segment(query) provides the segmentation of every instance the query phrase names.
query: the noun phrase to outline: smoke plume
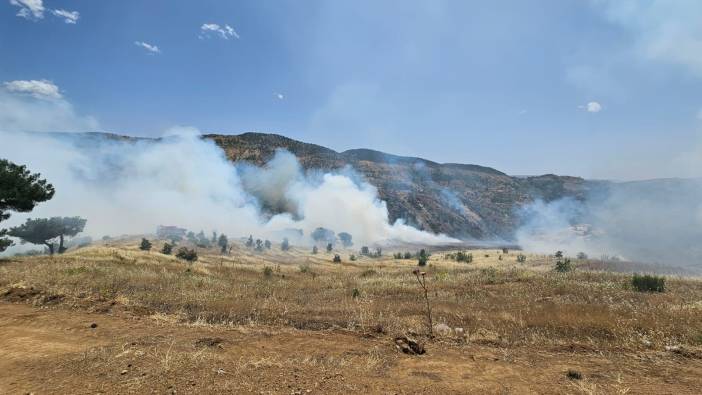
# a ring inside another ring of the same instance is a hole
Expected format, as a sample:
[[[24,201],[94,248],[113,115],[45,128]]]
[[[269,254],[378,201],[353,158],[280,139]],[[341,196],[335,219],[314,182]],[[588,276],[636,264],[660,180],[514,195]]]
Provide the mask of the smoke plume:
[[[585,201],[563,199],[547,203],[538,201],[523,208],[520,213],[525,223],[517,232],[518,243],[527,250],[548,253],[562,250],[571,255],[583,251],[592,257],[615,256],[626,260],[673,265],[680,267],[702,268],[702,179],[658,179],[660,180],[610,183],[590,194]]]
[[[19,164],[26,164],[31,171],[40,173],[57,188],[53,199],[38,206],[29,214],[14,214],[3,226],[18,225],[27,217],[80,216],[89,219],[84,233],[94,236],[152,233],[160,225],[174,225],[193,230],[215,230],[237,238],[251,234],[274,240],[291,229],[301,229],[308,243],[311,231],[318,227],[351,233],[357,244],[370,244],[393,240],[404,242],[432,244],[457,241],[446,236],[422,232],[399,221],[391,225],[385,202],[379,200],[374,187],[350,174],[351,170],[339,173],[305,173],[294,156],[287,151],[280,151],[263,167],[231,163],[213,142],[201,139],[197,130],[177,127],[158,140],[148,139],[129,140],[104,135],[1,133],[0,156]]]

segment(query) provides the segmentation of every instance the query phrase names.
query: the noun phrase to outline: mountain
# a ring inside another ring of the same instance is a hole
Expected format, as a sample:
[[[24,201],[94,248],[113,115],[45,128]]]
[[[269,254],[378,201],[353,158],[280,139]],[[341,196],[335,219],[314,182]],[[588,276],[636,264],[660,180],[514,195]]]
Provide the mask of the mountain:
[[[368,149],[355,149],[339,152],[318,145],[306,143],[275,134],[245,133],[240,135],[226,135],[210,134],[203,137],[213,141],[224,150],[228,158],[233,161],[245,161],[260,165],[270,160],[278,149],[285,149],[296,155],[304,169],[334,170],[350,166],[378,189],[379,197],[387,203],[391,221],[402,218],[408,223],[421,229],[446,234],[457,237],[487,239],[495,238],[510,239],[519,223],[518,211],[521,206],[540,198],[547,202],[565,197],[581,200],[600,183],[576,177],[549,175],[526,177],[513,177],[492,168],[472,164],[438,163],[420,158],[398,156]]]

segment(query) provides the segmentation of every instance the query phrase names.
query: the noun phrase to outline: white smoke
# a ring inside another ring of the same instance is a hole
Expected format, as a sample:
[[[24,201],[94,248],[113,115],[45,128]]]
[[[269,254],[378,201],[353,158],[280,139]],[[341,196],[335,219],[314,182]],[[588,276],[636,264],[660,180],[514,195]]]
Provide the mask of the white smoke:
[[[280,150],[266,166],[260,168],[242,164],[237,166],[228,161],[222,150],[210,141],[201,139],[195,129],[180,128],[169,131],[161,140],[127,140],[93,135],[1,133],[0,156],[19,164],[26,164],[31,171],[38,172],[56,187],[55,198],[39,205],[29,214],[14,214],[2,227],[17,225],[27,217],[80,216],[89,219],[84,233],[94,236],[151,233],[160,225],[175,225],[194,230],[214,230],[236,237],[250,235],[274,239],[287,229],[301,229],[307,237],[313,229],[320,226],[339,232],[350,232],[357,244],[368,244],[390,240],[414,243],[447,243],[455,240],[443,235],[434,235],[408,226],[399,221],[391,225],[385,203],[379,200],[374,187],[344,174],[305,174],[292,154]]]
[[[525,224],[517,231],[517,241],[526,250],[547,253],[563,250],[572,256],[583,251],[592,257],[615,256],[634,261],[674,265],[680,267],[702,267],[702,214],[702,179],[663,179],[658,180],[609,184],[605,189],[592,194],[583,202],[572,199],[562,199],[548,203],[537,201],[523,208],[521,212]]]

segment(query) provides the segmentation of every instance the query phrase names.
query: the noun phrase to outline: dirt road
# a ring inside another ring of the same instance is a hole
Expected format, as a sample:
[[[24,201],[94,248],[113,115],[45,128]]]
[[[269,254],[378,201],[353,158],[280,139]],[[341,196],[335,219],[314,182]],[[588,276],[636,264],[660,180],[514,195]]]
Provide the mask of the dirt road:
[[[619,393],[694,394],[702,389],[702,361],[699,357],[659,350],[634,353],[604,353],[579,347],[545,350],[526,348],[505,348],[483,344],[459,344],[448,341],[430,342],[425,355],[413,356],[398,353],[390,336],[381,334],[362,334],[340,330],[320,331],[301,331],[287,328],[202,326],[173,323],[168,317],[89,313],[58,308],[36,308],[29,305],[1,302],[0,307],[0,393],[6,394],[152,393],[258,393],[290,394],[367,393]],[[581,379],[567,378],[569,368],[583,374]]]

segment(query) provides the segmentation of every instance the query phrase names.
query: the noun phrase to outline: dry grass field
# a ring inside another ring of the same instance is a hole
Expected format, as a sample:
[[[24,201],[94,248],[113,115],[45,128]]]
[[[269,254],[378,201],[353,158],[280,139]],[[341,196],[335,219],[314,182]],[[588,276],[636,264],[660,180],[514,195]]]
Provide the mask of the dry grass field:
[[[467,264],[446,259],[446,251],[433,251],[426,270],[433,321],[444,328],[429,339],[423,294],[413,273],[417,260],[394,260],[390,250],[381,258],[362,257],[350,262],[351,250],[340,252],[343,263],[332,263],[333,253],[296,248],[283,252],[277,244],[270,250],[255,252],[238,243],[228,257],[200,249],[198,262],[190,264],[159,252],[162,242],[155,242],[151,253],[138,250],[138,239],[88,247],[62,255],[12,258],[0,262],[0,349],[6,350],[0,362],[0,393],[345,393],[352,392],[391,393],[698,393],[702,383],[702,280],[667,276],[665,293],[641,293],[630,288],[630,274],[583,270],[592,263],[574,260],[576,270],[567,274],[553,272],[554,258],[529,254],[525,263],[516,262],[517,251],[473,250],[474,262]],[[425,355],[407,355],[396,350],[394,338],[407,335],[425,344]]]

